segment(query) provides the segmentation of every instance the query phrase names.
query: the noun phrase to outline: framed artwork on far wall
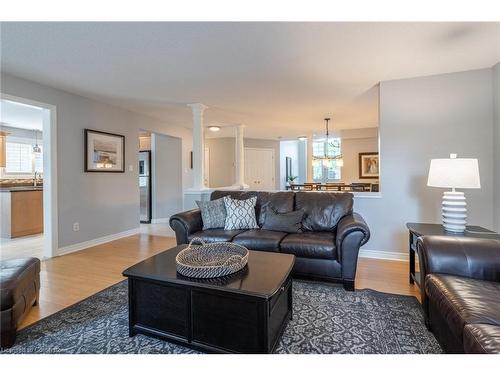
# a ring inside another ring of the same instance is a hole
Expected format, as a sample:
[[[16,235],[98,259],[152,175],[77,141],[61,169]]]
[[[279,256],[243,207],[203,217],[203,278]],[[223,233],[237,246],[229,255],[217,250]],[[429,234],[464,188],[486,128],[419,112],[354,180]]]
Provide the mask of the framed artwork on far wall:
[[[110,133],[88,129],[84,129],[85,151],[85,164],[84,168],[85,172],[102,172],[125,173],[125,136],[117,134]]]
[[[365,153],[359,153],[359,179],[379,179],[379,152],[367,152]]]

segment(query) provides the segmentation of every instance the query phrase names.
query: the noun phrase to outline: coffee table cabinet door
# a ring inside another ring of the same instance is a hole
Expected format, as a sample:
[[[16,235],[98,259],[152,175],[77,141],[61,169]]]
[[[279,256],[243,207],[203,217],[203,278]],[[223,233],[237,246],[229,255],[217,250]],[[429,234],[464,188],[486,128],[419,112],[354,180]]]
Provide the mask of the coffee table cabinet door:
[[[265,301],[250,297],[241,297],[229,294],[220,294],[207,291],[192,291],[192,309],[193,341],[201,344],[219,348],[227,351],[241,353],[261,353],[266,351],[266,339],[265,322],[266,306]]]
[[[159,330],[165,333],[176,335],[187,339],[189,330],[189,289],[166,285],[162,285],[136,280],[134,281],[135,295],[135,304],[134,308],[135,314],[135,324],[148,328]]]

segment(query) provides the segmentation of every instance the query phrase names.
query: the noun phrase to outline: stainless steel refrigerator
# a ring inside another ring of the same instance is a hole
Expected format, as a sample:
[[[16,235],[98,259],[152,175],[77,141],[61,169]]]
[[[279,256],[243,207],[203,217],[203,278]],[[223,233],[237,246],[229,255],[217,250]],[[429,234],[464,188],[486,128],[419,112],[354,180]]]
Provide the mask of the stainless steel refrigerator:
[[[152,208],[151,191],[151,151],[139,151],[139,177],[140,199],[140,223],[151,223],[151,212]]]

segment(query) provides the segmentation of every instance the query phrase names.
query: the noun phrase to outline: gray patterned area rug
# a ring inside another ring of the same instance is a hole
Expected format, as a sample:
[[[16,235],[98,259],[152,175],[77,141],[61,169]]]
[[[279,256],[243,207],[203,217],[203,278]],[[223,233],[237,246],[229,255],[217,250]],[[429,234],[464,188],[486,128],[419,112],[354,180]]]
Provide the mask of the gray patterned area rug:
[[[415,297],[382,293],[367,289],[354,292],[345,292],[341,286],[313,282],[293,281],[293,307],[294,319],[288,323],[275,353],[440,353],[441,349],[434,337],[425,327],[421,308]],[[187,348],[139,334],[131,338],[128,335],[128,317],[127,284],[126,280],[113,286],[44,319],[20,331],[15,346],[3,353],[197,353]]]

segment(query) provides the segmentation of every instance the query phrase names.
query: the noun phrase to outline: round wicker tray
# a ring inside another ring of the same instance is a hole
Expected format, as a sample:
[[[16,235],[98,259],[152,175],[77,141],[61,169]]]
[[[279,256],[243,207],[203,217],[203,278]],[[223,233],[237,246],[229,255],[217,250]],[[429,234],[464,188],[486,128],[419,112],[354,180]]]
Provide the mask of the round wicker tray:
[[[184,276],[194,278],[213,278],[225,276],[239,271],[244,268],[248,261],[248,249],[240,245],[233,243],[216,243],[206,244],[199,238],[193,238],[186,249],[179,252],[176,257],[176,266],[177,272]],[[197,242],[202,245],[192,245]]]

